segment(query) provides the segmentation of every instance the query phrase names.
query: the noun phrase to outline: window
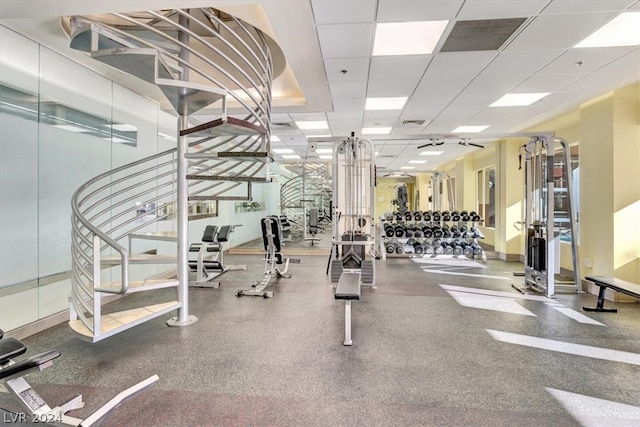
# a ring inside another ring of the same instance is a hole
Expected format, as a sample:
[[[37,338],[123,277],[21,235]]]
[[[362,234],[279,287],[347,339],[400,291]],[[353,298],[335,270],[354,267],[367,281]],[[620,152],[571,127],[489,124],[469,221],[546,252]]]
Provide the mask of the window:
[[[495,200],[495,181],[496,173],[495,166],[492,166],[478,171],[477,176],[477,205],[478,203],[477,213],[481,216],[484,221],[483,223],[484,227],[495,228],[495,209],[496,205]]]
[[[555,150],[554,157],[554,218],[555,226],[559,229],[561,240],[570,242],[572,240],[569,210],[569,194],[567,190],[568,179],[564,169],[565,160],[562,148]],[[569,146],[569,150],[571,167],[569,168],[571,172],[573,204],[573,209],[575,213],[575,219],[579,220],[579,144],[576,143]],[[576,232],[578,232],[577,221],[576,222]]]

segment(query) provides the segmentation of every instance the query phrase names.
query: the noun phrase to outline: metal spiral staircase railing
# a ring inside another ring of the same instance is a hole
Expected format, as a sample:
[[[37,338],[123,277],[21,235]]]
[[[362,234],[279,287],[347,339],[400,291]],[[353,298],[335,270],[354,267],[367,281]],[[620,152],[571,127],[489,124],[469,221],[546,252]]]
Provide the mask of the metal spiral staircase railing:
[[[287,216],[292,225],[292,234],[304,234],[304,228],[306,211],[310,208],[316,208],[323,212],[330,214],[331,191],[331,169],[330,164],[321,162],[305,162],[298,166],[290,166],[289,169],[297,175],[283,183],[280,190],[280,203],[282,213]]]
[[[96,342],[146,321],[176,310],[178,315],[167,322],[173,326],[183,326],[198,320],[188,312],[188,220],[210,215],[196,212],[190,216],[188,212],[203,203],[215,204],[228,200],[252,200],[252,184],[269,181],[271,84],[273,71],[271,51],[272,41],[258,29],[222,12],[209,8],[204,9],[149,11],[140,13],[74,17],[67,21],[71,47],[87,52],[95,59],[158,86],[177,113],[178,147],[103,173],[82,185],[72,197],[72,279],[70,328],[86,340]],[[155,290],[169,287],[176,288],[176,297],[166,301],[117,313],[104,313],[103,300],[104,296]],[[136,238],[177,241],[176,255],[136,254],[131,252],[131,239]],[[177,265],[177,280],[154,279],[163,264]],[[216,118],[193,126],[190,116],[204,108]],[[177,217],[175,233],[159,232],[158,221]],[[236,105],[233,116],[227,112],[230,101]],[[140,205],[149,208],[141,214]]]

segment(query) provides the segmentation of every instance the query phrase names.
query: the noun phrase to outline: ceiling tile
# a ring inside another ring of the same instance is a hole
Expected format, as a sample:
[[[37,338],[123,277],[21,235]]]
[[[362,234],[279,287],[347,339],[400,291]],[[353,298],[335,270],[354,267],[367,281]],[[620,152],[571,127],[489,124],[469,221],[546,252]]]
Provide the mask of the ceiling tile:
[[[418,80],[399,80],[395,79],[393,80],[382,80],[370,81],[367,90],[367,97],[396,97],[409,96],[414,92],[418,82]]]
[[[329,82],[334,81],[366,81],[369,73],[369,57],[364,58],[324,59],[326,75]]]
[[[433,57],[433,55],[412,55],[408,56],[385,56],[373,57],[371,60],[371,66],[369,76],[369,80],[380,80],[397,79],[408,80],[415,79],[416,81],[420,79],[424,73]]]
[[[616,14],[610,13],[577,13],[570,15],[541,15],[536,18],[504,49],[508,51],[527,50],[562,49],[573,46],[611,19]]]
[[[374,22],[376,6],[376,0],[360,0],[356,1],[332,0],[312,0],[311,3],[316,24],[356,23],[361,22]]]
[[[378,22],[399,22],[420,21],[449,20],[456,16],[464,1],[460,0],[431,0],[427,1],[421,0],[379,0],[377,19]]]
[[[357,118],[361,119],[363,115],[365,99],[363,98],[335,98],[333,104],[334,108],[334,112],[327,112],[327,116],[330,120],[339,119],[350,119]]]
[[[637,0],[608,0],[604,1],[582,0],[553,0],[542,12],[542,14],[573,14],[577,11],[583,13],[592,12],[615,11],[625,9]]]
[[[549,74],[572,73],[586,74],[592,72],[612,61],[630,52],[635,47],[610,47],[606,48],[576,48],[568,50],[539,71],[542,74]],[[580,61],[582,65],[576,65]]]
[[[371,53],[373,38],[373,24],[368,23],[366,24],[349,24],[321,25],[317,26],[318,35],[322,52],[324,58],[341,58],[368,57]]]
[[[457,17],[460,20],[492,19],[501,18],[526,17],[536,15],[548,2],[548,0],[524,0],[520,1],[506,0],[499,0],[493,1],[490,0],[486,1],[469,1],[465,2]]]
[[[554,92],[559,90],[582,77],[584,74],[541,74],[539,73],[529,78],[513,89],[512,92],[519,93],[529,93]]]
[[[555,49],[557,50],[539,50],[517,51],[503,51],[496,56],[483,71],[483,74],[498,75],[530,75],[553,60],[555,58],[562,54],[563,50]]]
[[[364,98],[366,95],[367,81],[341,81],[339,82],[329,82],[332,98]]]

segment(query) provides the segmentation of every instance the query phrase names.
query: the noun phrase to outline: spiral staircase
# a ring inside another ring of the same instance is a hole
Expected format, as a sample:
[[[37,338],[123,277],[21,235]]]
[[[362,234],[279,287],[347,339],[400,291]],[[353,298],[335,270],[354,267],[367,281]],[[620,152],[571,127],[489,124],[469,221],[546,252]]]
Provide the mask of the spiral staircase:
[[[218,201],[252,200],[252,185],[269,182],[271,85],[274,69],[272,58],[273,41],[258,29],[232,16],[211,8],[200,9],[151,11],[131,14],[118,13],[68,18],[67,25],[71,48],[86,52],[94,59],[157,86],[177,115],[178,142],[177,147],[114,169],[95,177],[81,186],[72,197],[72,279],[70,328],[83,339],[96,342],[155,318],[177,310],[177,315],[166,322],[173,326],[184,326],[198,320],[188,312],[188,220],[215,215]],[[154,291],[137,300],[154,301],[151,305],[135,306],[122,312],[110,312],[104,300],[108,296]],[[176,254],[132,253],[134,239],[177,242]],[[176,217],[174,232],[160,231],[159,222]],[[205,110],[212,119],[203,123],[194,123],[193,114]],[[178,272],[172,280],[157,273],[170,267]],[[156,292],[166,288],[174,288],[175,292]],[[140,214],[140,205],[147,208]]]

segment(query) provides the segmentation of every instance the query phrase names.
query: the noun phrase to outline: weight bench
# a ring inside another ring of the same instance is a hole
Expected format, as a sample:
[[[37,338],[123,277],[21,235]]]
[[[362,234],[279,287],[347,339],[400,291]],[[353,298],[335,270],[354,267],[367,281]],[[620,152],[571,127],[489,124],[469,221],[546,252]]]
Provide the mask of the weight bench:
[[[14,338],[2,338],[0,342],[0,382],[6,383],[8,387],[21,401],[29,410],[31,414],[29,418],[23,413],[4,413],[4,421],[40,423],[63,424],[78,426],[89,426],[102,422],[109,413],[126,400],[155,383],[159,379],[156,374],[122,392],[101,407],[84,420],[66,415],[70,411],[83,408],[85,404],[80,394],[62,405],[51,408],[26,380],[24,376],[32,372],[40,371],[52,365],[54,360],[60,356],[60,352],[52,350],[32,356],[16,363],[13,359],[25,353],[27,349],[22,342]],[[0,329],[0,339],[3,333]]]
[[[360,300],[361,292],[361,277],[360,273],[352,272],[343,272],[341,275],[336,288],[334,296],[336,300],[345,300],[345,334],[344,345],[348,346],[352,345],[351,330],[351,302],[354,300]]]
[[[264,248],[266,252],[264,260],[265,262],[263,279],[253,284],[250,290],[236,290],[236,296],[262,296],[265,298],[269,298],[273,297],[273,292],[264,290],[269,284],[273,277],[282,278],[290,278],[292,274],[288,273],[289,263],[300,263],[300,259],[283,259],[281,252],[280,222],[278,217],[266,217],[261,219],[261,225]],[[281,271],[277,266],[284,264],[284,269]]]
[[[615,291],[640,299],[640,285],[625,281],[614,277],[596,276],[586,276],[586,280],[590,281],[600,287],[596,307],[583,307],[583,311],[596,312],[617,312],[617,309],[613,308],[605,308],[604,304],[606,289],[609,288]]]
[[[237,225],[233,226],[228,225],[222,226],[218,231],[218,227],[214,225],[206,225],[201,241],[202,242],[190,244],[189,252],[198,254],[196,259],[189,259],[188,263],[191,271],[196,273],[196,277],[195,281],[190,281],[189,285],[193,287],[205,287],[218,288],[221,282],[212,282],[211,280],[230,270],[246,270],[246,265],[230,266],[225,266],[223,261],[224,251],[224,243],[229,241],[230,234]]]

